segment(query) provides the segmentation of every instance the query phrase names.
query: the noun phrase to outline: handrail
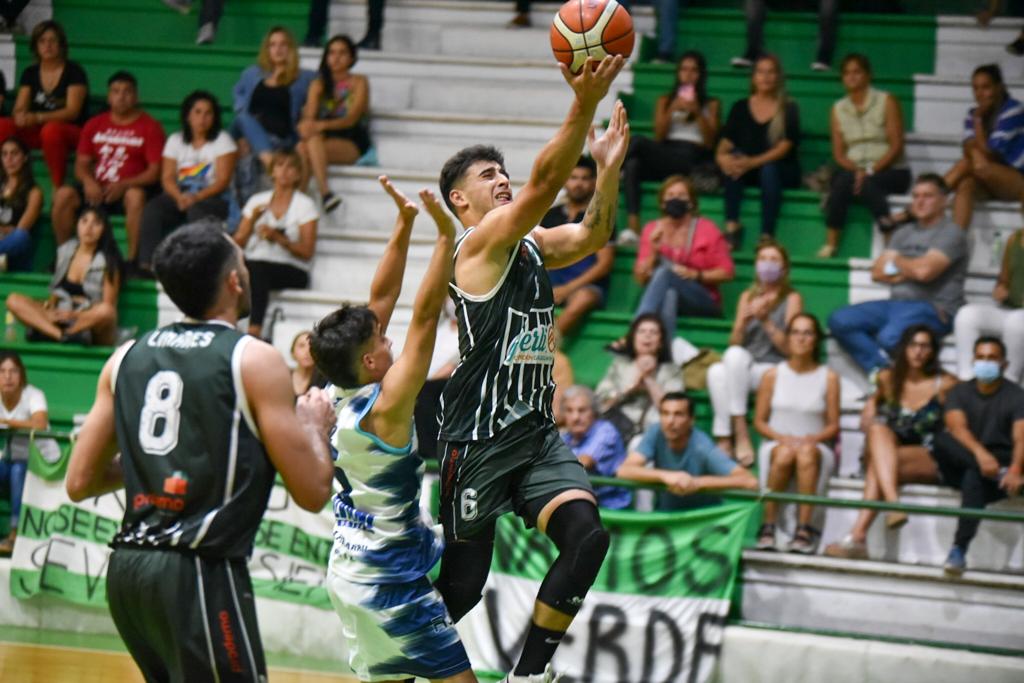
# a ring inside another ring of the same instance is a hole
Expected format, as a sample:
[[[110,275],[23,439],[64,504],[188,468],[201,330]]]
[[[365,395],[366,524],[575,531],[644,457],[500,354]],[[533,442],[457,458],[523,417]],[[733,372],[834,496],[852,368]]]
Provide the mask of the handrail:
[[[811,504],[826,507],[854,509],[871,509],[881,511],[896,511],[910,514],[967,518],[1016,523],[1024,523],[1024,512],[986,509],[969,509],[956,507],[919,505],[894,502],[839,499],[807,494],[737,489],[702,492],[733,500],[745,500],[757,502],[773,501],[783,503]],[[643,489],[663,491],[668,488],[662,483],[642,482],[595,475],[590,475],[591,482],[596,486],[613,486],[636,490]],[[1,431],[9,439],[21,435],[33,435],[38,438],[73,439],[72,433],[49,430],[38,430],[10,429]],[[436,462],[430,461],[426,463],[426,471],[437,474],[439,470]]]

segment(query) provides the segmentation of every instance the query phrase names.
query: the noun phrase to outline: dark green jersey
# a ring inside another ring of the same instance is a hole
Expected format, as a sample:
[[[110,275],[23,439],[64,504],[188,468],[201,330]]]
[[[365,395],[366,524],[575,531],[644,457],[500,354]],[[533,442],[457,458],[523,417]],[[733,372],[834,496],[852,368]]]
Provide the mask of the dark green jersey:
[[[245,345],[253,339],[222,322],[176,323],[145,334],[114,365],[113,383],[117,437],[122,455],[127,504],[122,528],[115,538],[114,545],[190,549],[203,556],[235,558],[249,556],[275,477],[275,471],[257,434],[241,381],[241,356]]]
[[[463,292],[451,280],[449,288],[455,307],[459,330],[460,362],[444,389],[441,402],[442,420],[439,439],[456,442],[490,439],[512,423],[534,411],[552,420],[551,403],[555,387],[552,376],[555,348],[552,289],[539,249],[531,237],[525,237],[510,255],[506,270],[491,292],[480,297]],[[472,227],[460,239],[455,250],[456,257],[465,237],[471,233]]]

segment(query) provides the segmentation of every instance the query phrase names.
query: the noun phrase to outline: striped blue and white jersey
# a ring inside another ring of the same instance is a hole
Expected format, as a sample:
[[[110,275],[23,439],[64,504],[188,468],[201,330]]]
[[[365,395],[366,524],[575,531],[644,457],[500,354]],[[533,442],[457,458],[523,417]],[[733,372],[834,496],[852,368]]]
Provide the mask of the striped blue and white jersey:
[[[362,419],[369,413],[380,393],[380,384],[374,383],[355,389],[343,389],[333,385],[328,387],[337,417],[330,439],[335,466],[335,476],[341,487],[332,500],[336,521],[331,563],[332,570],[347,581],[366,584],[402,583],[418,579],[426,574],[440,558],[443,547],[440,535],[434,532],[432,521],[423,517],[420,510],[420,494],[425,462],[411,449],[412,422],[410,420],[410,443],[402,448],[392,447],[361,428]]]

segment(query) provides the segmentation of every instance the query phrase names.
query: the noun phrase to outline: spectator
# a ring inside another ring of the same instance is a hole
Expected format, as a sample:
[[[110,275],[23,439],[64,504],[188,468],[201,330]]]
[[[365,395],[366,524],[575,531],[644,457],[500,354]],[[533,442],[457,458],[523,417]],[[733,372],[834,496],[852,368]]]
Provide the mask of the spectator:
[[[548,270],[555,303],[561,310],[554,322],[561,336],[571,332],[591,310],[603,306],[607,297],[608,281],[614,263],[615,247],[609,242],[595,253],[569,266]],[[582,222],[586,211],[595,192],[597,171],[595,162],[589,157],[581,156],[565,184],[565,202],[550,209],[540,221],[540,225],[545,228],[557,227],[564,224]]]
[[[166,141],[163,151],[161,180],[163,192],[147,203],[143,215],[138,259],[140,270],[150,272],[153,253],[164,236],[181,225],[209,218],[224,222],[228,216],[228,191],[237,158],[237,148],[231,136],[221,128],[221,112],[219,103],[214,94],[198,89],[187,96],[180,107],[181,131],[173,133]]]
[[[301,160],[295,151],[279,151],[274,154],[271,170],[274,189],[253,195],[244,207],[242,221],[233,239],[245,250],[246,264],[249,270],[252,301],[248,332],[254,336],[260,336],[270,292],[288,288],[307,288],[309,283],[309,273],[316,244],[318,214],[314,201],[298,189],[302,172]]]
[[[887,194],[904,194],[910,186],[911,176],[904,157],[904,135],[902,113],[898,101],[889,93],[871,88],[871,64],[865,55],[854,53],[843,58],[841,65],[841,79],[848,95],[834,104],[831,111],[830,125],[833,157],[836,165],[825,205],[826,223],[826,242],[817,254],[820,258],[831,258],[837,253],[841,231],[845,224],[849,205],[854,198],[861,198],[884,233],[896,227],[890,213]]]
[[[562,397],[562,412],[565,418],[565,428],[562,432],[562,439],[570,448],[587,471],[600,476],[615,477],[626,456],[625,447],[619,433],[613,424],[597,417],[597,401],[593,391],[583,385],[574,385],[567,388]],[[614,486],[595,486],[595,493],[599,506],[608,509],[624,509],[631,505],[631,495],[628,489]]]
[[[31,232],[42,210],[43,194],[34,181],[28,146],[18,138],[8,138],[0,146],[0,272],[30,271],[32,267],[32,243]]]
[[[800,140],[799,111],[796,102],[788,98],[784,86],[781,65],[777,57],[765,54],[757,59],[751,80],[751,95],[733,104],[722,132],[716,154],[716,161],[724,174],[726,236],[733,248],[739,248],[742,240],[740,212],[745,186],[759,186],[761,191],[761,234],[773,236],[781,206],[783,188],[799,187],[800,171],[797,150]]]
[[[12,351],[0,351],[0,429],[45,430],[49,428],[47,403],[42,391],[28,383],[25,365],[18,354]],[[10,557],[16,537],[30,448],[28,436],[6,437],[0,435],[0,453],[0,483],[7,484],[10,490],[10,530],[8,536],[0,541],[0,557]]]
[[[963,508],[979,509],[1008,495],[1014,496],[1020,493],[1024,468],[1024,388],[1001,377],[1006,365],[1006,346],[997,337],[980,337],[974,345],[974,380],[959,383],[950,391],[945,408],[945,430],[937,435],[934,454],[944,482],[961,490]],[[953,544],[945,563],[945,572],[957,576],[965,570],[968,547],[977,531],[979,519],[959,518]]]
[[[754,426],[764,439],[758,452],[758,467],[769,490],[779,492],[787,491],[795,475],[797,491],[802,494],[823,493],[834,466],[834,455],[829,445],[839,433],[839,379],[836,373],[820,362],[823,334],[817,319],[809,313],[800,313],[791,320],[786,329],[789,356],[764,375],[758,390]],[[819,528],[812,525],[813,505],[801,504],[798,508],[798,525],[787,550],[808,555],[814,552],[821,534]],[[764,503],[763,522],[758,534],[757,545],[758,550],[775,550],[778,503],[768,500]]]
[[[939,364],[939,339],[933,330],[925,325],[914,325],[905,330],[898,348],[893,367],[879,372],[877,392],[865,403],[860,426],[867,438],[864,454],[865,471],[864,500],[899,502],[898,487],[905,483],[938,483],[938,470],[932,457],[935,436],[942,423],[942,407],[947,394],[956,382],[956,378],[942,370]],[[849,534],[840,541],[827,545],[825,555],[855,559],[867,559],[867,533],[877,514],[876,510],[862,508]],[[888,512],[886,516],[886,527],[897,530],[907,522],[907,514],[900,512]]]
[[[912,324],[925,323],[941,336],[951,332],[953,318],[964,301],[964,284],[967,268],[967,245],[963,232],[945,217],[946,187],[941,177],[934,174],[921,174],[912,188],[912,211],[917,223],[903,226],[894,233],[888,246],[876,259],[872,269],[873,281],[890,285],[891,298],[847,306],[834,311],[829,318],[829,327],[835,340],[870,377],[880,368],[889,365],[888,351],[895,348],[904,330]]]
[[[358,60],[356,47],[348,36],[334,36],[325,46],[319,68],[319,76],[310,84],[298,130],[302,139],[297,148],[307,167],[311,169],[317,183],[325,212],[331,212],[340,205],[342,199],[330,191],[327,182],[327,164],[353,164],[368,151],[371,145],[367,115],[369,107],[369,88],[366,76],[349,73]]]
[[[1001,200],[1021,201],[1024,196],[1024,104],[1011,97],[1004,83],[1000,67],[996,63],[976,67],[972,76],[972,87],[977,106],[970,109],[964,123],[963,142],[963,156],[945,175],[945,183],[956,193],[953,208],[954,221],[966,230],[971,224],[974,202],[979,195]]]
[[[223,11],[225,0],[200,0],[200,9],[198,17],[198,30],[196,40],[196,45],[203,45],[212,44],[216,37],[216,33]],[[167,6],[183,14],[187,14],[191,10],[192,0],[162,0]]]
[[[17,20],[22,11],[28,6],[31,0],[6,0],[0,7],[0,19],[2,19],[2,23],[0,23],[0,32],[5,32],[12,33],[18,29]]]
[[[231,130],[244,156],[251,152],[250,159],[258,159],[264,169],[269,172],[274,150],[292,149],[298,141],[296,129],[309,87],[315,75],[311,71],[300,69],[298,51],[292,34],[283,26],[273,26],[264,37],[259,52],[257,63],[246,68],[233,88],[233,106],[235,117]],[[260,168],[245,164],[239,170],[245,172],[238,182],[249,191],[254,187]]]
[[[788,253],[782,244],[766,238],[755,250],[755,278],[753,284],[741,294],[729,342],[721,362],[713,364],[708,371],[707,382],[714,414],[712,432],[721,450],[734,456],[741,465],[749,467],[753,464],[754,452],[746,419],[748,395],[756,390],[766,372],[784,360],[787,354],[787,341],[785,331],[792,319],[803,311],[803,298],[789,285],[790,269]]]
[[[303,42],[303,46],[308,47],[319,48],[323,41],[328,21],[329,0],[310,0],[310,5],[307,20],[307,31]]]
[[[668,492],[658,491],[656,509],[664,511],[688,509],[720,503],[717,497],[697,494],[703,492],[740,488],[753,490],[757,489],[757,480],[748,470],[738,465],[716,447],[710,436],[694,426],[693,401],[686,393],[673,391],[665,394],[659,402],[660,410],[659,423],[649,426],[637,446],[631,449],[625,461],[618,469],[617,476],[623,479],[664,484]]]
[[[964,305],[957,313],[954,323],[954,330],[958,360],[958,373],[961,379],[972,378],[973,342],[981,335],[995,335],[1002,338],[1007,348],[1007,368],[1004,376],[1018,384],[1024,383],[1024,229],[1020,229],[1010,236],[1005,244],[1001,268],[991,295],[994,303],[973,303]]]
[[[672,361],[669,340],[659,317],[651,313],[641,315],[634,319],[625,338],[623,353],[615,355],[610,366],[596,388],[596,395],[601,404],[602,416],[614,422],[627,443],[632,436],[658,420],[657,413],[650,408],[658,405],[666,392],[682,391],[684,387],[680,368]]]
[[[721,316],[721,295],[717,286],[734,278],[734,266],[727,243],[711,219],[700,216],[698,198],[689,179],[679,176],[669,176],[661,186],[658,198],[662,216],[644,227],[634,267],[634,279],[646,287],[635,314],[657,313],[668,335],[675,334],[677,316],[716,317]]]
[[[75,224],[75,218],[83,204],[102,207],[106,214],[124,213],[128,245],[128,261],[135,262],[139,231],[147,194],[153,190],[160,175],[161,154],[164,143],[164,132],[160,124],[138,106],[137,80],[127,71],[117,71],[109,78],[107,100],[111,110],[93,117],[86,122],[79,140],[74,175],[81,185],[60,187],[55,192],[52,210],[52,222],[57,244],[61,245],[70,238]]]
[[[311,388],[322,388],[327,382],[317,368],[310,352],[310,331],[304,329],[293,338],[290,350],[292,358],[295,362],[295,366],[292,370],[291,375],[293,391],[297,397],[304,394]]]
[[[57,250],[55,270],[50,283],[50,297],[43,303],[18,293],[9,294],[6,301],[7,310],[29,329],[27,335],[31,339],[46,339],[63,342],[108,345],[115,343],[117,335],[117,303],[123,276],[123,265],[109,219],[100,207],[86,207],[77,221],[77,237],[64,243]]]
[[[809,67],[815,71],[828,71],[831,67],[831,63],[836,41],[839,10],[839,0],[819,0],[819,18],[818,39],[815,59]],[[743,55],[732,59],[730,64],[736,68],[748,68],[764,55],[763,42],[763,33],[766,10],[766,0],[745,0],[744,5],[747,31],[746,50]]]
[[[68,42],[62,26],[54,20],[45,20],[36,25],[32,32],[29,44],[35,63],[25,68],[22,72],[11,117],[0,118],[0,141],[16,136],[33,149],[41,149],[53,186],[57,188],[64,184],[68,158],[78,143],[82,125],[86,119],[86,104],[88,85],[86,73],[78,63],[68,59]]]
[[[654,117],[654,140],[640,136],[633,137],[623,165],[623,187],[626,201],[628,228],[636,236],[640,231],[641,182],[647,180],[662,180],[672,174],[692,175],[697,168],[713,163],[714,148],[721,124],[721,101],[707,95],[707,70],[705,58],[699,51],[687,51],[677,63],[675,82],[671,90],[657,99]]]

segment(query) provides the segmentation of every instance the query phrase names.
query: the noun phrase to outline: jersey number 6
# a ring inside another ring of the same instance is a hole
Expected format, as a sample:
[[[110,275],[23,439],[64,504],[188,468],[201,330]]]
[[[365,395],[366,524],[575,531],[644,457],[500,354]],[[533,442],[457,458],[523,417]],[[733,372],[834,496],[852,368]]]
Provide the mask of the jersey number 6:
[[[180,409],[183,392],[183,380],[177,372],[164,370],[153,375],[146,386],[144,404],[140,416],[138,437],[140,444],[145,451],[154,455],[167,455],[177,446],[180,421]]]

